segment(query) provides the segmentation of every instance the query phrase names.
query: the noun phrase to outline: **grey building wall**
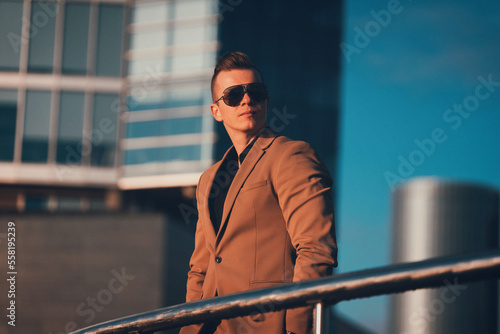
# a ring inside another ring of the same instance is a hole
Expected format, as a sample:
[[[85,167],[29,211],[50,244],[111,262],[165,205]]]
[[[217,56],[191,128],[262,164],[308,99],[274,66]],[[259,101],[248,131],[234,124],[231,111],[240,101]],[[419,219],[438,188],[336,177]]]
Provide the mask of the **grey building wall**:
[[[185,248],[189,248],[193,242],[193,234],[183,229],[185,225],[170,221],[160,214],[66,214],[10,215],[2,214],[0,218],[0,257],[3,265],[7,258],[7,222],[14,222],[16,229],[16,290],[15,294],[16,316],[16,327],[11,327],[3,320],[0,325],[0,333],[64,333],[105,321],[166,306],[184,301],[186,275],[188,268],[188,259]],[[0,308],[6,310],[8,301],[7,294],[7,281],[3,278],[0,282]]]

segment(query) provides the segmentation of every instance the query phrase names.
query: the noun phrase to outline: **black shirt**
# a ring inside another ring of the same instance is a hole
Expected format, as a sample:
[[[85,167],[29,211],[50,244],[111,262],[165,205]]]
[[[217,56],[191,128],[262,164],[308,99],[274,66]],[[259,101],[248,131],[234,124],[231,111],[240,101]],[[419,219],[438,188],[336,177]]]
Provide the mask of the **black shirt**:
[[[238,158],[235,148],[231,149],[226,157],[222,162],[215,176],[209,196],[209,204],[210,216],[216,235],[221,227],[224,203],[229,189],[234,178],[239,169],[239,165],[241,165],[250,150],[253,146],[257,138],[256,138],[250,142]]]

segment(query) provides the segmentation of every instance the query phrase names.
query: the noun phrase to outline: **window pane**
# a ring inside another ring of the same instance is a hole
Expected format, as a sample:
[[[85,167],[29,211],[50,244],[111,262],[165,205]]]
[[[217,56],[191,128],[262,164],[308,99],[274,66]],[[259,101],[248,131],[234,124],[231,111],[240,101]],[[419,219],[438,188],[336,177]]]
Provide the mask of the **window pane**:
[[[168,21],[169,9],[170,2],[161,2],[158,3],[139,5],[133,8],[133,23],[146,23]]]
[[[32,5],[30,35],[28,70],[32,72],[51,72],[53,68],[54,44],[55,25],[57,8],[57,2],[33,2]]]
[[[27,91],[26,96],[26,102],[23,139],[22,152],[22,162],[47,162],[49,128],[50,120],[51,96],[50,92],[31,91]]]
[[[148,137],[172,135],[195,133],[202,133],[202,117],[191,117],[189,118],[179,118],[167,119],[152,121],[139,122],[127,123],[127,138],[133,138]]]
[[[96,71],[96,75],[109,76],[120,76],[120,73],[122,61],[122,44],[123,22],[123,6],[109,5],[100,5],[99,20],[99,26],[97,48]]]
[[[198,25],[194,26],[190,25],[191,26],[180,26],[173,29],[173,44],[178,45],[197,44],[201,44],[207,40],[208,32],[208,25]]]
[[[0,70],[12,70],[17,71],[19,68],[19,61],[21,42],[22,13],[23,9],[23,2],[1,1],[0,4],[0,45],[2,45],[2,54],[0,58]]]
[[[165,56],[160,58],[154,58],[134,59],[129,61],[129,75],[136,75],[149,74],[149,75],[167,72],[167,60]]]
[[[206,16],[210,12],[209,7],[209,3],[204,0],[192,0],[190,1],[179,1],[175,2],[175,15],[176,19],[187,19]]]
[[[15,131],[16,127],[17,109],[17,91],[0,91],[0,161],[12,161],[14,156]]]
[[[84,93],[63,92],[61,95],[58,127],[57,150],[56,162],[64,164],[80,164],[82,156],[82,141],[83,125],[84,103]]]
[[[202,70],[205,66],[204,58],[205,54],[203,53],[198,53],[194,54],[181,54],[170,57],[172,58],[172,67],[171,72],[177,72],[195,70]]]
[[[159,48],[166,47],[168,44],[168,30],[154,30],[156,31],[151,31],[132,34],[131,37],[131,49],[138,49]]]
[[[125,151],[125,165],[138,164],[142,164],[154,162],[184,161],[200,160],[201,155],[201,145],[191,145],[187,146],[181,146],[157,148],[134,150]]]
[[[59,198],[58,199],[58,211],[81,211],[82,209],[81,198],[77,197],[61,197]]]
[[[131,95],[129,96],[128,107],[129,111],[148,110],[173,108],[204,105],[204,93],[208,90],[193,88],[164,92],[148,92],[144,87],[136,87],[131,89]]]
[[[87,54],[87,48],[89,24],[89,15],[90,9],[89,4],[71,3],[67,3],[65,10],[65,18],[64,33],[63,48],[62,73],[78,74],[86,74]]]
[[[27,195],[25,198],[25,210],[28,211],[47,211],[49,208],[48,204],[50,199],[46,196]]]
[[[117,95],[105,94],[96,94],[94,102],[93,127],[92,136],[91,165],[108,166],[114,166],[115,162],[117,127],[118,106],[119,96]]]

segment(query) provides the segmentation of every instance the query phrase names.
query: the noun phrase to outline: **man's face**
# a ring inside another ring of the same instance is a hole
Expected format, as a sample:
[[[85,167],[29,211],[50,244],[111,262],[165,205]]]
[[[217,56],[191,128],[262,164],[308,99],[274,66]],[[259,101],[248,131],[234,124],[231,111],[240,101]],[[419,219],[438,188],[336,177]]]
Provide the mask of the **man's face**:
[[[211,105],[212,116],[218,121],[223,123],[227,131],[230,136],[240,133],[244,133],[251,136],[255,135],[265,126],[267,117],[269,98],[260,103],[252,100],[246,92],[239,105],[233,107],[226,105],[222,99]],[[250,83],[261,82],[259,74],[250,69],[236,69],[228,71],[221,71],[217,76],[214,87],[214,92],[217,99],[221,97],[225,89],[231,86]]]

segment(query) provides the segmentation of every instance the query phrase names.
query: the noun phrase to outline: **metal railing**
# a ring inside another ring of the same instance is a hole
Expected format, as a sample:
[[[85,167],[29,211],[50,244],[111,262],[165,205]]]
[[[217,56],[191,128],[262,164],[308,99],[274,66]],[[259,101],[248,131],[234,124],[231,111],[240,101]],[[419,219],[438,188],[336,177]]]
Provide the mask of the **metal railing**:
[[[358,298],[363,298],[418,289],[443,286],[450,281],[456,283],[466,283],[500,278],[500,249],[492,252],[456,257],[439,258],[418,262],[393,265],[385,267],[337,275],[325,278],[283,285],[228,295],[177,305],[114,320],[82,329],[72,334],[95,333],[146,333],[199,323],[248,315],[256,312],[263,313],[310,305],[316,305],[315,333],[322,333],[322,315],[324,306]]]

